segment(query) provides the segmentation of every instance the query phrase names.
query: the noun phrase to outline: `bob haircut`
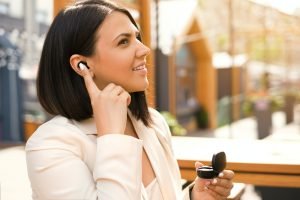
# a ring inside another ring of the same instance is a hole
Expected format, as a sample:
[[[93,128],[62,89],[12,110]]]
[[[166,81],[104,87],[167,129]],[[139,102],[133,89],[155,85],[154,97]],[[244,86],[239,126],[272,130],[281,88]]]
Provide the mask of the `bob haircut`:
[[[123,12],[138,29],[138,27],[132,16],[127,10],[116,5],[108,1],[102,0],[88,0],[77,2],[73,5],[59,12],[51,25],[46,37],[42,51],[37,78],[37,92],[38,98],[42,106],[49,114],[56,115],[61,115],[67,118],[79,121],[87,119],[93,116],[93,112],[89,96],[82,77],[77,74],[70,66],[69,59],[73,54],[79,54],[87,57],[93,55],[95,47],[97,29],[103,22],[108,14],[114,11]],[[142,121],[146,126],[150,126],[152,121],[149,112],[144,91],[140,92],[135,92],[131,93],[131,101],[129,108],[135,118]]]

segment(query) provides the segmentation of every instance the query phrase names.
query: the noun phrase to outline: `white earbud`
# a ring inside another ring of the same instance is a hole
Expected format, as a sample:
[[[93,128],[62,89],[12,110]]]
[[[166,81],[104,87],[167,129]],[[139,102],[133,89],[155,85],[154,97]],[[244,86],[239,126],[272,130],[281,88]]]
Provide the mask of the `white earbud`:
[[[81,62],[80,61],[79,66],[80,70],[83,70],[87,68],[86,65],[85,65]]]

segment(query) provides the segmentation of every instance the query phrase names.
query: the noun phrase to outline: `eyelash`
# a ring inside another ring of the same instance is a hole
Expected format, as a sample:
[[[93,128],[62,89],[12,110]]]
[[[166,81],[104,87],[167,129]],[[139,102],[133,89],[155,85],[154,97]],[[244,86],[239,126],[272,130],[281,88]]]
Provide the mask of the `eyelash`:
[[[129,39],[127,38],[123,38],[125,39],[120,40],[118,44],[119,45],[127,45],[129,43]],[[140,37],[139,33],[136,37],[137,40],[138,38],[138,41]],[[127,44],[124,43],[125,41],[126,43]]]
[[[129,42],[130,41],[126,38],[127,39],[123,39],[119,41],[118,45],[125,45],[125,43],[124,43],[125,41],[127,45]]]

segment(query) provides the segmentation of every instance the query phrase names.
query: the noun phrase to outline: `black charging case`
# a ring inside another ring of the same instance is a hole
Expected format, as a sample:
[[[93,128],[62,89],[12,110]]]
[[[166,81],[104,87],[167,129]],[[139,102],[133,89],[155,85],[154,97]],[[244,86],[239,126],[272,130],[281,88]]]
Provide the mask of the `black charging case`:
[[[220,152],[218,153],[213,155],[212,160],[212,165],[210,166],[204,166],[197,168],[197,173],[198,177],[205,179],[211,179],[218,176],[220,172],[221,172],[225,169],[226,165],[226,155],[224,152]]]

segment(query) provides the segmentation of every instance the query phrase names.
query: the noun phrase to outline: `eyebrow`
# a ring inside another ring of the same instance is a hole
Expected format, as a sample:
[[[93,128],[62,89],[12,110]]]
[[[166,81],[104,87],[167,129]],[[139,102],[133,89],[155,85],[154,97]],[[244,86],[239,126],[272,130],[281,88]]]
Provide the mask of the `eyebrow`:
[[[115,38],[112,40],[114,41],[121,37],[130,37],[134,34],[133,33],[125,32],[127,33],[122,33],[120,34]],[[139,30],[138,32],[137,30],[135,33],[135,36],[139,36],[140,34]]]

